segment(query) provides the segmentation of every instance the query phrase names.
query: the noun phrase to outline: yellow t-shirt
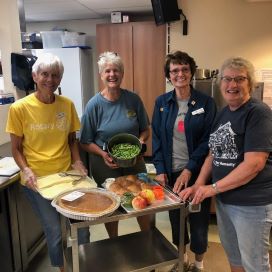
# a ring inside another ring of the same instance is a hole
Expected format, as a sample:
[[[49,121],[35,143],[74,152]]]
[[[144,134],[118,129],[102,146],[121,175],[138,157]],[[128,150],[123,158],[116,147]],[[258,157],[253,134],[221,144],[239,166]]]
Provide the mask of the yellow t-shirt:
[[[79,130],[80,124],[74,105],[68,98],[57,95],[55,97],[55,102],[51,104],[46,104],[39,101],[33,93],[19,100],[12,104],[9,110],[6,132],[11,133],[23,138],[23,153],[26,158],[28,165],[37,176],[42,176],[68,170],[71,164],[71,153],[69,148],[68,139],[69,133]]]

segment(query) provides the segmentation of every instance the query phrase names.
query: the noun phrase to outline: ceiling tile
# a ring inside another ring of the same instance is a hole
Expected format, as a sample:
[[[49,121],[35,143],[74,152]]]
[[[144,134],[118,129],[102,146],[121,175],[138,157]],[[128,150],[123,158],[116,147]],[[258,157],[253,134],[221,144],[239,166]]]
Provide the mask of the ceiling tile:
[[[120,11],[128,13],[141,14],[152,13],[151,0],[24,0],[25,17],[27,22],[36,21],[68,20],[79,19],[99,19],[105,17],[109,17],[112,11]]]

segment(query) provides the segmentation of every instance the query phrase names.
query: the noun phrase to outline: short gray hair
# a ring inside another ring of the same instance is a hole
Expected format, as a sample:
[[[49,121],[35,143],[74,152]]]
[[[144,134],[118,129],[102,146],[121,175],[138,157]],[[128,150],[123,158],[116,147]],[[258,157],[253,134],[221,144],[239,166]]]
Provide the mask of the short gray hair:
[[[114,64],[118,67],[119,71],[123,73],[124,71],[124,65],[122,60],[118,54],[113,52],[105,52],[101,54],[100,55],[98,59],[98,65],[99,73],[101,74],[107,65],[108,64]]]
[[[221,67],[219,74],[219,80],[221,80],[223,73],[225,69],[230,68],[240,70],[246,70],[248,80],[250,88],[250,94],[253,90],[254,92],[256,82],[255,75],[255,69],[252,63],[249,61],[241,57],[233,57],[224,61]]]
[[[36,74],[42,70],[44,69],[57,70],[60,74],[61,78],[63,76],[64,68],[63,64],[59,58],[51,53],[44,53],[40,55],[39,55],[36,61],[33,65],[32,68],[32,72]]]

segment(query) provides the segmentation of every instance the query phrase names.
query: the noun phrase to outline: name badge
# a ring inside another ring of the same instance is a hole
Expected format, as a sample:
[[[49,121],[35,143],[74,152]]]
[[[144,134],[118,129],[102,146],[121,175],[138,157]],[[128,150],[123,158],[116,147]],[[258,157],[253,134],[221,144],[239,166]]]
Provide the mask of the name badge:
[[[198,109],[192,112],[192,115],[201,114],[205,112],[203,108],[199,108],[201,109]]]

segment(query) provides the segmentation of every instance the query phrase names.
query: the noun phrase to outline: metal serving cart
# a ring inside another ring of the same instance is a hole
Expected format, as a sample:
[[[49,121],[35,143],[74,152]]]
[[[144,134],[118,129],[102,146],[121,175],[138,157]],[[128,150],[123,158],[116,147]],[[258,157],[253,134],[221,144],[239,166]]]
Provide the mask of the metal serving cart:
[[[149,209],[127,213],[121,206],[110,216],[88,221],[78,221],[61,215],[62,232],[63,236],[64,262],[64,267],[66,272],[70,271],[77,272],[127,272],[132,271],[136,272],[153,270],[159,267],[179,263],[179,271],[183,271],[184,232],[185,218],[188,213],[188,209],[187,204],[178,202]],[[168,241],[156,226],[156,222],[153,222],[151,230],[147,231],[141,231],[124,235],[109,239],[101,240],[82,245],[78,245],[78,229],[93,225],[122,220],[149,214],[154,214],[165,211],[173,210],[174,209],[180,209],[180,220],[181,232],[178,250]]]

